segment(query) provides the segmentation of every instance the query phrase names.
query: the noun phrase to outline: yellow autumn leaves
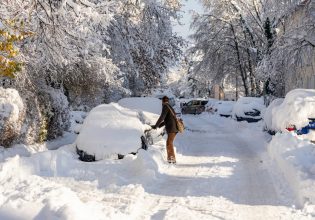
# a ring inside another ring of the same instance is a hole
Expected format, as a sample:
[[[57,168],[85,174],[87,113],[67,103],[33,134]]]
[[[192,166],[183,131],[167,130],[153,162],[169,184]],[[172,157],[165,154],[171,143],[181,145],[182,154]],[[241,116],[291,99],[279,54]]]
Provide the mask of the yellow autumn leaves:
[[[18,25],[13,21],[6,21],[0,20],[0,76],[11,77],[12,79],[15,75],[15,73],[21,70],[22,63],[17,59],[19,52],[18,48],[16,47],[17,43],[21,41],[26,37],[30,36],[30,33],[22,31],[22,29],[23,23],[19,23],[19,25]]]

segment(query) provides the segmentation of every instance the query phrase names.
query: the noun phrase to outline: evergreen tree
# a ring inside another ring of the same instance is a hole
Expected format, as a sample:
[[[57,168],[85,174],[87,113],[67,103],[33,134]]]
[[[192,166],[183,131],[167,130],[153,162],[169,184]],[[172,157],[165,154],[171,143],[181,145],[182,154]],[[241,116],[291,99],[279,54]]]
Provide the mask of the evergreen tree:
[[[265,19],[264,28],[265,36],[267,40],[267,51],[269,52],[274,42],[274,38],[272,30],[271,23],[269,17],[267,17],[266,21]]]

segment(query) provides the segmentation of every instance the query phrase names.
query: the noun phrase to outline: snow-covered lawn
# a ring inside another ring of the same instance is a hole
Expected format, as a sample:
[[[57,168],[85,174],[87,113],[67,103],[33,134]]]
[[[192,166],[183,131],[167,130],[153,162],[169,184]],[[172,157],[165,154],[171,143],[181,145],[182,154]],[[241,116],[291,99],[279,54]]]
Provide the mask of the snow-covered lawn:
[[[262,130],[263,123],[250,124],[208,114],[202,114],[197,116],[185,115],[184,120],[188,130],[183,134],[179,134],[175,141],[178,165],[168,165],[165,161],[165,139],[159,139],[146,151],[140,150],[139,155],[128,155],[122,160],[115,160],[109,159],[91,163],[87,163],[79,161],[73,144],[66,145],[55,150],[46,150],[36,153],[32,151],[27,155],[11,148],[10,157],[0,163],[0,219],[6,220],[17,219],[34,219],[38,220],[55,219],[83,220],[90,219],[205,219],[237,219],[241,220],[272,219],[292,219],[301,220],[314,218],[312,210],[296,209],[293,205],[298,205],[293,193],[288,190],[285,180],[269,158],[267,151],[268,137]],[[2,150],[1,155],[5,154],[8,150]]]

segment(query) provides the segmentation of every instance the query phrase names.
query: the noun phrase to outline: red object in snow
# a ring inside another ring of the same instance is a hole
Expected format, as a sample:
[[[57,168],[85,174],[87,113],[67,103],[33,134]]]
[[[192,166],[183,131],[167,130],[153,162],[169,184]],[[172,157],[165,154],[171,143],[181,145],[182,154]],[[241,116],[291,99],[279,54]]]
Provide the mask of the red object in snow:
[[[295,126],[290,126],[286,128],[287,130],[291,132],[291,131],[295,131],[296,130]]]

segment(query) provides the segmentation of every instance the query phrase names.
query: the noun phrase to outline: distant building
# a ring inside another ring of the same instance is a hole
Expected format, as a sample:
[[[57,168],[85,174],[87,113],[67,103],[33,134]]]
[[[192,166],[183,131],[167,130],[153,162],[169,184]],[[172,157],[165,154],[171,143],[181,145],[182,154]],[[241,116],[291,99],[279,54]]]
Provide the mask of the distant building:
[[[213,85],[210,91],[210,97],[216,99],[220,100],[224,100],[225,99],[225,95],[223,90],[221,86],[216,84],[217,85]]]
[[[296,51],[297,55],[295,60],[291,60],[295,63],[293,68],[288,68],[285,81],[285,93],[289,92],[290,90],[298,88],[315,89],[315,47],[310,45],[309,46],[299,47],[299,45],[296,45]],[[279,35],[283,34],[284,32],[292,34],[292,36],[297,36],[302,33],[304,29],[303,26],[305,26],[307,21],[313,21],[315,26],[315,0],[304,0],[299,3],[291,12],[284,17],[282,25],[281,24]],[[310,38],[311,44],[315,43],[315,33],[307,33]]]

